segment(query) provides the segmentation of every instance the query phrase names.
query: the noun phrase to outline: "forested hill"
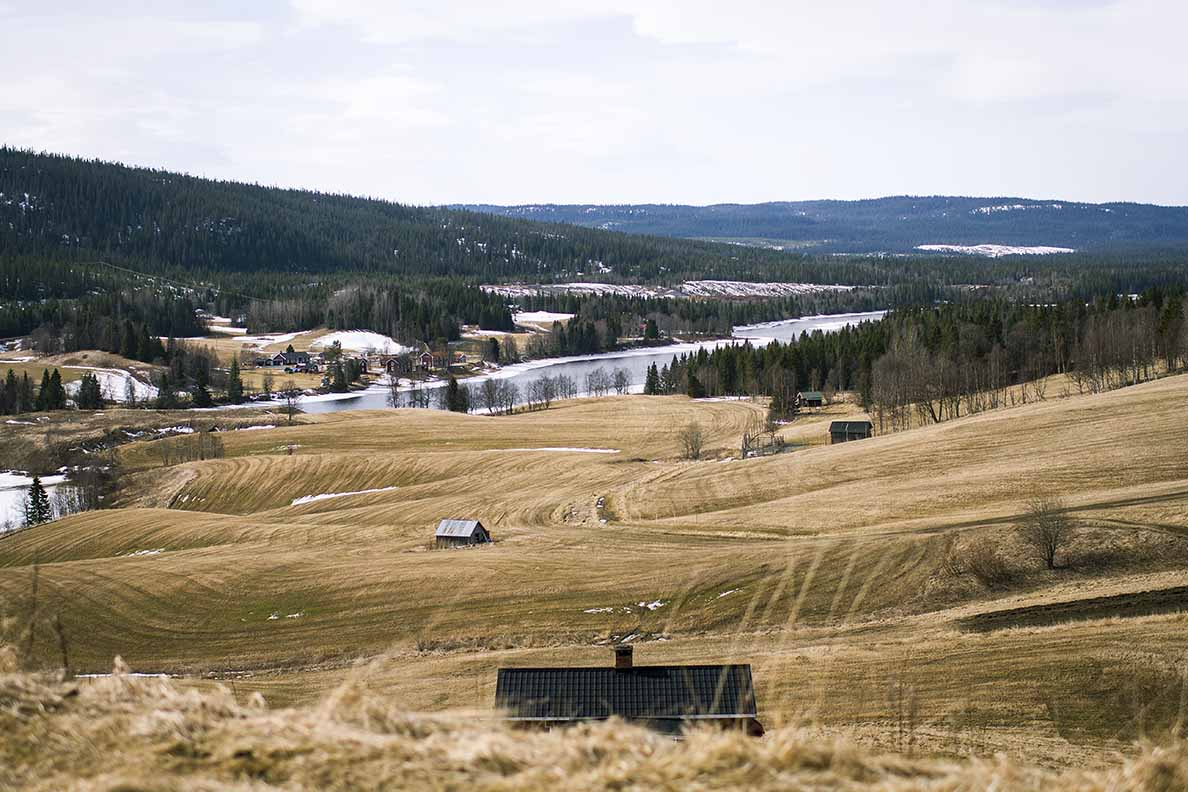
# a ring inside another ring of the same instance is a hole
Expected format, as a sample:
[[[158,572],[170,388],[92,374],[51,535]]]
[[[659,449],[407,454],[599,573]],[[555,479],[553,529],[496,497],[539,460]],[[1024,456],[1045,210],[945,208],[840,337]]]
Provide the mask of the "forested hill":
[[[104,258],[144,272],[185,271],[211,274],[259,272],[370,273],[408,276],[450,275],[484,279],[519,278],[546,280],[592,274],[604,279],[650,280],[675,277],[722,277],[812,280],[827,277],[845,282],[847,266],[854,270],[854,281],[872,276],[860,263],[825,265],[770,251],[750,250],[676,239],[633,236],[560,224],[537,223],[451,209],[407,206],[381,200],[209,180],[167,172],[0,147],[0,254],[66,259]]]
[[[631,233],[689,238],[733,240],[753,244],[823,252],[909,252],[921,245],[954,245],[1053,246],[1085,251],[1106,251],[1188,247],[1188,208],[1128,203],[1097,204],[1013,198],[924,197],[891,197],[860,201],[813,201],[697,206],[644,204],[636,205],[525,205],[517,206],[461,205],[457,207],[501,216],[555,222]]]

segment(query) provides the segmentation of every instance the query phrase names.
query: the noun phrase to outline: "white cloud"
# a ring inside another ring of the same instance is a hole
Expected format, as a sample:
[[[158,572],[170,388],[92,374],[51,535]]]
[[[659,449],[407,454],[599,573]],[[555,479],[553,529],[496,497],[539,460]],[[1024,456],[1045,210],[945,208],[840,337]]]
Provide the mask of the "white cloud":
[[[1188,55],[1178,39],[1188,24],[1188,6],[1169,0],[927,0],[909,5],[862,0],[827,3],[693,0],[506,0],[502,2],[381,2],[377,0],[293,0],[288,9],[248,6],[233,15],[187,4],[155,5],[153,14],[44,10],[0,1],[0,51],[22,67],[0,73],[3,142],[178,168],[205,175],[360,192],[408,201],[718,201],[948,192],[1188,202],[1188,166],[1180,152],[1188,124]]]

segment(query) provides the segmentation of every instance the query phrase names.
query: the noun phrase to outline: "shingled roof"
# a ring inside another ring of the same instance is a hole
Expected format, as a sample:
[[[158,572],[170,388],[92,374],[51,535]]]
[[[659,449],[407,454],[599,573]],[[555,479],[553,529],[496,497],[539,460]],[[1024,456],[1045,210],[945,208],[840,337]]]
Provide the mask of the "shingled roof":
[[[760,734],[750,665],[692,665],[688,666],[638,666],[626,669],[607,667],[535,668],[505,668],[498,671],[495,707],[508,711],[511,721],[551,723],[586,720],[602,720],[613,716],[644,721],[661,730],[677,732],[686,721],[737,722]]]
[[[435,536],[441,538],[469,538],[474,534],[475,530],[482,526],[479,520],[450,519],[442,519],[436,530]]]

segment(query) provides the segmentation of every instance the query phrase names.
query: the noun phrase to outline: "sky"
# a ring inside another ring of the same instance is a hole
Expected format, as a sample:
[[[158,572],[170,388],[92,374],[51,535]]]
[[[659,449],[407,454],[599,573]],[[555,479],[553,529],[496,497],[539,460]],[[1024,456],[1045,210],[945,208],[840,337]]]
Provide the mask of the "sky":
[[[1180,0],[884,0],[686,0],[493,0],[482,2],[383,0],[257,0],[253,2],[0,2],[0,144],[182,171],[206,177],[374,196],[410,203],[707,203],[946,194],[1188,204],[1188,45],[1188,4]]]

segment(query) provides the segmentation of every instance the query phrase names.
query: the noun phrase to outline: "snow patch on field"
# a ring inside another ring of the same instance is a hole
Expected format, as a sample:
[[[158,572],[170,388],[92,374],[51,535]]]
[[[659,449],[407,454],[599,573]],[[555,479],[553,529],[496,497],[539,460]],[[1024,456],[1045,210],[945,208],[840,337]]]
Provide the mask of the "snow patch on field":
[[[243,335],[247,333],[247,328],[243,327],[235,327],[227,325],[208,325],[207,330],[215,333],[235,335]]]
[[[324,349],[338,342],[344,350],[357,351],[373,350],[385,354],[403,354],[413,352],[413,348],[400,344],[390,337],[379,333],[365,330],[353,330],[351,331],[338,331],[330,333],[317,339],[311,343],[309,347]]]
[[[550,324],[555,321],[560,322],[566,322],[573,318],[575,314],[544,311],[534,311],[532,312],[518,312],[513,315],[513,323],[518,324],[530,323],[537,324],[545,323]]]
[[[164,552],[165,548],[158,548],[154,549],[138,550],[126,554],[126,557],[132,557],[153,556]]]
[[[639,607],[644,608],[650,611],[654,611],[662,607],[668,603],[659,599],[651,602],[642,602],[637,603]]]
[[[290,506],[296,506],[318,501],[349,496],[355,495],[368,494],[389,491],[397,489],[396,485],[395,486],[369,489],[358,491],[331,493],[327,493],[300,497],[292,500]]]
[[[968,255],[978,255],[994,258],[1011,255],[1049,255],[1071,253],[1076,253],[1075,249],[1051,246],[1014,246],[994,244],[966,245],[938,244],[918,245],[915,249],[928,252],[953,253]]]

